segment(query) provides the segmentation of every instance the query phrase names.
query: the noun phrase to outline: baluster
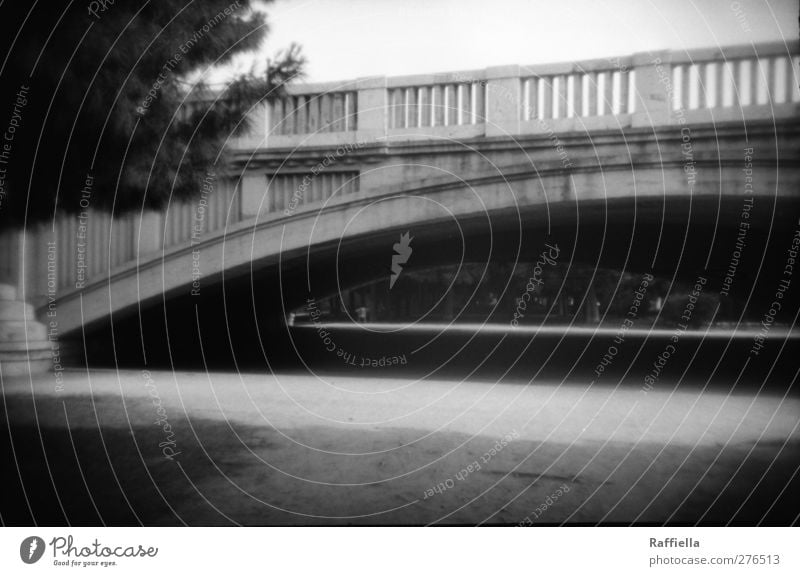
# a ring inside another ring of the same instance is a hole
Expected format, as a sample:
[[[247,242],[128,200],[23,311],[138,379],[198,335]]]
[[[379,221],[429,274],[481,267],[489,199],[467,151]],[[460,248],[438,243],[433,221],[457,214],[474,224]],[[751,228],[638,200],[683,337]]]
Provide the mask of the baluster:
[[[289,192],[289,197],[288,202],[292,202],[296,200],[298,206],[308,204],[310,200],[305,193],[301,192],[300,187],[302,184],[302,175],[294,174],[291,177],[291,186]]]
[[[591,72],[587,74],[587,91],[586,96],[588,107],[587,116],[598,116],[598,108],[597,104],[598,94],[598,83],[599,81],[597,72]]]
[[[173,199],[171,206],[171,210],[173,213],[175,224],[175,229],[172,236],[172,246],[178,243],[181,241],[183,232],[183,216],[180,204],[175,200]]]
[[[313,134],[321,131],[320,117],[321,115],[320,107],[321,103],[321,95],[317,94],[312,94],[307,96],[307,125],[308,133]]]
[[[723,80],[724,76],[723,62],[717,62],[714,66],[713,71],[714,97],[713,101],[709,107],[723,107],[723,96],[724,98],[723,89],[724,84]]]
[[[275,212],[279,212],[283,210],[283,192],[280,178],[276,175],[267,176],[267,189],[270,191],[273,198],[273,206]]]
[[[291,175],[282,175],[276,177],[276,181],[278,182],[280,191],[280,203],[279,210],[282,211],[291,207],[292,196],[293,190],[292,191],[293,184]],[[299,208],[299,202],[297,208]]]
[[[231,210],[233,215],[233,219],[232,223],[238,222],[243,219],[241,197],[240,189],[240,185],[237,181],[237,183],[231,186],[231,193],[233,196],[234,204]],[[227,216],[226,218],[226,225],[227,223]]]
[[[530,78],[523,80],[523,102],[522,121],[529,121],[535,117],[535,102],[536,86],[535,79]]]
[[[188,238],[187,233],[187,229],[189,229],[191,225],[191,219],[187,213],[186,209],[187,205],[185,201],[178,200],[176,207],[180,215],[180,222],[178,242],[183,242]],[[113,258],[113,252],[112,254],[112,260]]]
[[[267,212],[272,213],[276,212],[278,210],[277,205],[277,192],[276,188],[275,179],[268,176],[266,178],[267,209]]]
[[[316,195],[317,202],[324,202],[328,199],[328,195],[326,191],[325,184],[325,178],[328,176],[325,174],[318,174],[315,179],[317,188]]]
[[[444,88],[442,85],[434,85],[432,92],[433,120],[433,126],[444,126],[445,113]]]
[[[345,180],[344,178],[345,174],[341,172],[334,172],[332,180],[333,180],[332,184],[333,194],[337,197],[341,197],[345,192],[344,188],[344,184]]]
[[[709,87],[707,81],[707,63],[698,63],[693,66],[694,84],[696,92],[696,96],[694,102],[694,108],[699,109],[707,108],[707,99],[709,95]]]
[[[346,92],[346,125],[345,130],[352,131],[357,130],[357,92]]]
[[[613,115],[614,111],[613,107],[614,99],[614,76],[612,71],[606,71],[602,73],[604,78],[603,95],[603,115]]]
[[[320,109],[319,128],[319,132],[331,132],[332,120],[331,114],[332,110],[332,99],[330,94],[324,93],[319,96],[319,105]]]
[[[336,132],[344,131],[345,125],[345,121],[344,116],[345,112],[344,97],[342,93],[334,93],[332,96],[332,126],[331,131]]]
[[[120,265],[124,260],[126,246],[123,221],[121,217],[112,215],[110,230],[112,246],[112,260],[111,265],[112,269]]]
[[[752,85],[750,64],[748,60],[743,59],[738,62],[738,66],[736,82],[737,92],[737,106],[742,107],[748,105],[752,102],[751,95],[751,85]]]
[[[122,230],[125,241],[125,249],[123,262],[129,262],[133,256],[133,244],[131,220],[132,216],[131,214],[127,214],[122,221],[123,226],[123,230]]]
[[[67,281],[68,285],[73,286],[77,277],[75,270],[78,259],[78,239],[76,221],[72,214],[67,217],[67,237],[70,241],[66,244],[69,246],[68,258],[64,261],[67,263]]]
[[[636,73],[635,69],[629,69],[627,73],[628,99],[627,103],[627,107],[628,113],[635,113],[637,108],[636,77]]]
[[[473,85],[474,95],[473,93],[474,123],[480,124],[486,121],[486,82],[475,82]]]
[[[282,134],[283,106],[283,98],[277,98],[271,102],[272,133],[277,134]]]
[[[295,194],[298,190],[298,185],[297,176],[293,174],[289,174],[284,177],[284,187],[285,191],[284,196],[284,207],[291,207],[293,202],[295,202],[298,209],[306,202],[301,196],[295,197]]]
[[[101,215],[101,224],[99,228],[101,236],[100,244],[103,249],[103,255],[101,262],[100,273],[104,273],[108,272],[111,266],[112,248],[111,244],[110,229],[111,218],[107,212],[97,212],[96,214]],[[73,250],[72,245],[70,245],[70,249]]]
[[[395,129],[404,127],[403,119],[404,113],[403,89],[392,89],[390,93],[390,108],[391,106],[390,122],[391,128]]]
[[[571,98],[573,110],[573,116],[578,117],[583,117],[583,74],[579,73],[572,75],[572,98]]]
[[[763,72],[762,65],[763,61],[759,59],[753,59],[751,62],[751,105],[757,105],[766,102],[766,93],[761,89],[765,88],[764,83]]]
[[[181,241],[184,242],[190,239],[193,225],[193,208],[191,200],[181,200],[179,204],[182,219],[181,234]]]
[[[566,76],[561,75],[555,78],[556,93],[554,97],[555,101],[553,106],[554,110],[554,118],[566,117],[567,99],[567,87]]]
[[[691,92],[692,88],[691,83],[691,65],[685,64],[680,66],[680,77],[681,87],[679,105],[680,109],[688,110],[691,106]]]
[[[567,118],[574,116],[574,107],[573,103],[574,97],[574,81],[571,75],[565,75],[560,77],[564,85],[563,90],[559,90],[564,93],[564,100],[560,111],[562,117]]]
[[[303,95],[297,97],[297,110],[296,133],[304,134],[308,132],[307,125],[308,122],[307,117],[307,97]]]
[[[295,96],[289,96],[285,102],[285,120],[284,125],[286,130],[285,134],[292,135],[297,134],[297,132],[295,124],[297,119],[296,111],[297,105]]]
[[[730,105],[733,107],[741,107],[741,87],[742,65],[741,61],[733,61],[728,63],[728,67],[730,86],[729,84],[730,92]]]
[[[428,87],[420,87],[418,91],[418,99],[419,103],[418,110],[418,125],[421,127],[425,127],[430,126],[431,115],[430,114],[431,110],[430,101],[430,93]]]
[[[406,91],[407,106],[406,115],[406,127],[414,128],[418,126],[417,88],[408,88]]]
[[[539,85],[540,93],[539,97],[541,114],[540,118],[545,119],[549,119],[553,118],[553,83],[552,85],[553,78],[548,76],[540,78]]]
[[[756,104],[765,104],[774,103],[772,80],[774,76],[771,72],[771,58],[764,58],[756,61],[758,93]]]
[[[619,87],[618,106],[620,114],[625,114],[630,112],[628,104],[629,100],[629,78],[628,80],[629,73],[626,71],[619,71]]]
[[[446,117],[448,126],[458,125],[458,116],[459,104],[458,85],[456,84],[447,85],[447,100],[446,109],[447,113]]]
[[[786,96],[790,96],[789,101],[794,102],[800,101],[800,80],[798,77],[798,71],[800,68],[800,57],[795,56],[787,60],[787,88],[790,92]]]
[[[94,212],[90,212],[87,220],[86,221],[86,236],[83,240],[86,244],[86,253],[87,263],[86,272],[87,276],[91,277],[97,274],[98,253],[99,249],[92,233],[92,222],[94,219]]]
[[[55,229],[55,238],[57,254],[56,263],[55,261],[57,282],[59,287],[66,284],[65,272],[63,264],[66,260],[63,247],[65,243],[65,222],[63,217],[56,222]],[[10,258],[14,258],[12,254]]]
[[[472,119],[471,108],[471,84],[466,84],[462,83],[458,85],[459,97],[459,107],[458,124],[461,125],[470,124]]]

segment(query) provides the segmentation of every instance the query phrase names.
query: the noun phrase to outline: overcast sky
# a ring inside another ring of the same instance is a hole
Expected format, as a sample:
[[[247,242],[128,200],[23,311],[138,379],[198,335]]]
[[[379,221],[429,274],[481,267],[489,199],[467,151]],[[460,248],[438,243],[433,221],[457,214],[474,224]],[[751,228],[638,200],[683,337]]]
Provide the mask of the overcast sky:
[[[233,68],[242,71],[295,40],[302,45],[309,61],[307,81],[343,80],[372,75],[395,75],[452,71],[508,64],[532,64],[624,55],[640,51],[726,45],[797,38],[797,0],[512,0],[279,0],[267,6],[271,30],[261,52],[237,62]]]

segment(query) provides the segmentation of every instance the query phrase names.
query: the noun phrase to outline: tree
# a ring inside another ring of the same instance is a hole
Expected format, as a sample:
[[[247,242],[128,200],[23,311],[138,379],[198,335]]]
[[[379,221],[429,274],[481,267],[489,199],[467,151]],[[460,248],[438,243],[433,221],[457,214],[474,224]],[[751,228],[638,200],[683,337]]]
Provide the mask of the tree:
[[[221,169],[226,160],[226,140],[247,128],[246,112],[261,99],[280,95],[284,83],[301,74],[305,59],[295,45],[268,63],[266,72],[241,75],[219,91],[189,80],[207,67],[227,64],[237,55],[258,49],[268,29],[264,13],[249,0],[98,0],[88,3],[4,2],[0,8],[0,31],[6,48],[0,75],[0,226],[21,225],[52,218],[56,212],[76,212],[87,207],[120,212],[165,206],[168,201],[197,195],[206,171]]]

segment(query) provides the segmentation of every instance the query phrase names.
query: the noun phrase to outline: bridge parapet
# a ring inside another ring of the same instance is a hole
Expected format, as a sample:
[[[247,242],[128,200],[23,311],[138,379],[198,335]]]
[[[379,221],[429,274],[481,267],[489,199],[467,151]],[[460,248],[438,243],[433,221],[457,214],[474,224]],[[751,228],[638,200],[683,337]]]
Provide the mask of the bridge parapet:
[[[565,63],[524,66],[506,66],[460,72],[394,77],[377,77],[341,82],[289,86],[287,97],[274,100],[255,113],[255,133],[236,142],[239,149],[335,145],[373,139],[461,138],[679,124],[687,122],[714,122],[797,115],[800,96],[798,88],[800,43],[788,43],[771,43],[684,51],[639,53],[630,56]]]

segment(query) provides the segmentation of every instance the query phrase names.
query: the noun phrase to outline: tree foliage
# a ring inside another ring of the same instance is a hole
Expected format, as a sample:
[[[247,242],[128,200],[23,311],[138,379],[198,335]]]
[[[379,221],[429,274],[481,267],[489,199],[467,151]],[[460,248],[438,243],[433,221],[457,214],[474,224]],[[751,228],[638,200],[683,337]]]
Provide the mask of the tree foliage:
[[[116,212],[163,207],[168,201],[196,195],[207,170],[220,170],[226,159],[226,144],[231,136],[247,128],[246,112],[260,100],[279,94],[284,83],[301,74],[304,60],[296,45],[269,62],[267,73],[251,71],[218,90],[190,80],[208,67],[229,64],[237,55],[258,49],[268,30],[265,15],[249,0],[118,0],[111,2],[88,3],[5,2],[0,9],[0,30],[6,50],[0,73],[0,176],[2,183],[0,226],[21,225],[86,208],[86,177],[91,177],[90,207]]]

